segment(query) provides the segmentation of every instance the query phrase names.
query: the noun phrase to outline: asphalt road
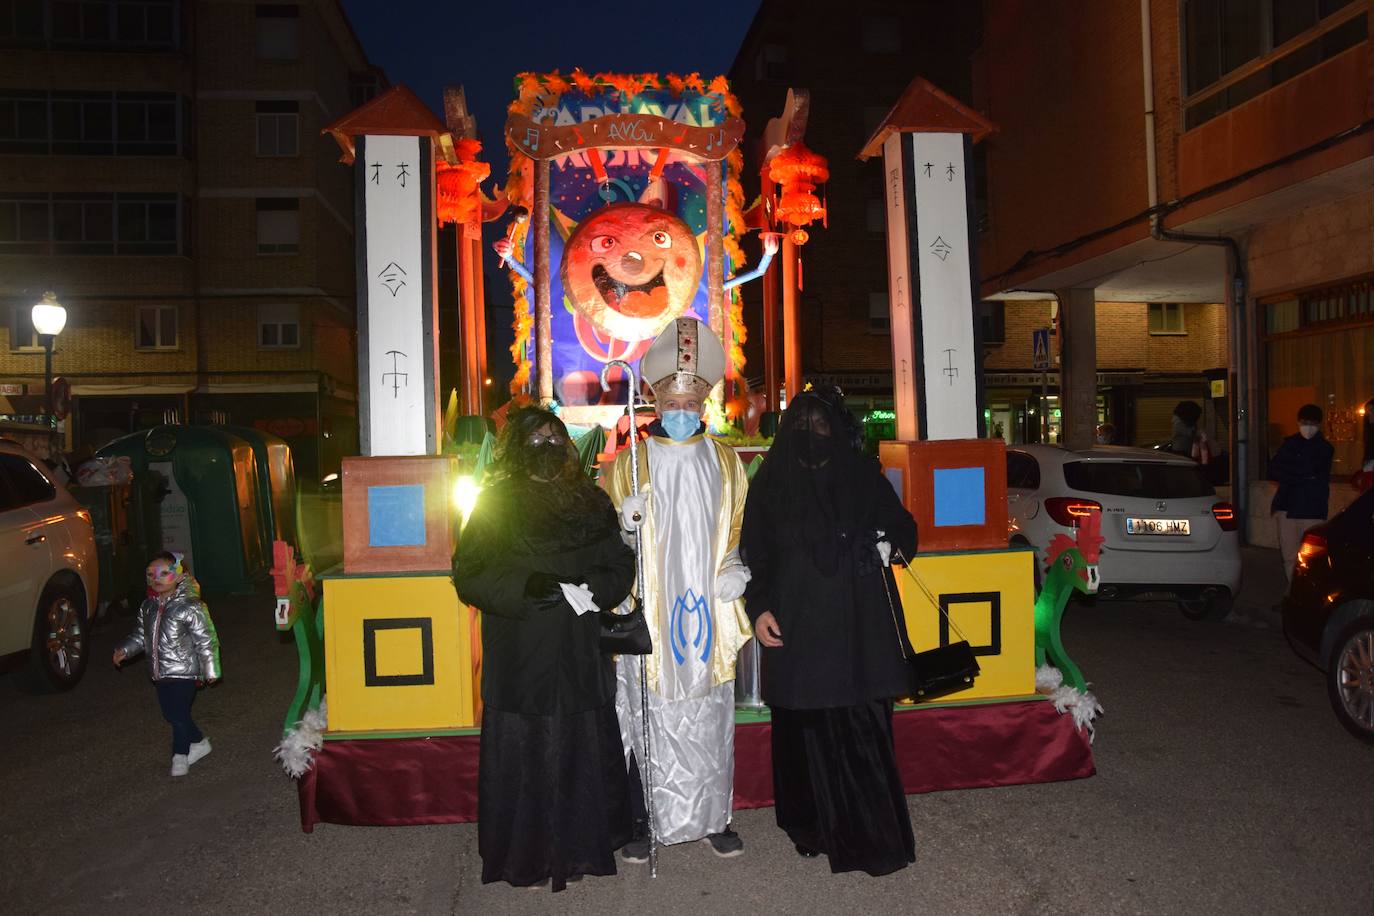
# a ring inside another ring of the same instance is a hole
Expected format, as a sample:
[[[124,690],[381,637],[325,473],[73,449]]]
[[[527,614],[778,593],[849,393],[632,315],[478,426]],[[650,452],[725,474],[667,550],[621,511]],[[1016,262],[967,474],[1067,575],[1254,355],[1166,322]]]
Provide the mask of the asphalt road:
[[[225,682],[200,696],[195,714],[216,749],[183,780],[168,778],[168,737],[141,663],[118,674],[105,662],[126,620],[96,631],[92,669],[73,693],[28,697],[0,677],[0,911],[17,914],[64,913],[595,913],[960,913],[1374,914],[1370,825],[1374,807],[1374,748],[1351,739],[1333,719],[1319,674],[1293,655],[1277,630],[1188,622],[1169,605],[1072,605],[1065,617],[1065,642],[1106,708],[1094,748],[1099,775],[1075,782],[912,796],[909,801],[918,843],[917,865],[887,878],[830,874],[824,860],[801,860],[765,810],[740,812],[735,823],[747,846],[744,857],[720,861],[701,843],[662,851],[659,878],[651,881],[644,866],[622,866],[621,876],[585,880],[561,894],[481,884],[475,824],[383,829],[319,825],[311,836],[300,832],[294,788],[271,757],[296,672],[295,649],[272,629],[269,597],[212,602],[223,643]],[[1275,552],[1249,550],[1242,610],[1261,618],[1283,589]]]

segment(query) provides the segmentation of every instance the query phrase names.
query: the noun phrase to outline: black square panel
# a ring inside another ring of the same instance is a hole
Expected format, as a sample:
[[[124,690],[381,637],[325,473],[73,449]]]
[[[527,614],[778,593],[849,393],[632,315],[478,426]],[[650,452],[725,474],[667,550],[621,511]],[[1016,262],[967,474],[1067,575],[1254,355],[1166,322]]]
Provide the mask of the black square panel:
[[[940,593],[939,602],[941,612],[939,626],[939,645],[944,646],[950,644],[950,632],[949,613],[951,608],[961,604],[988,604],[990,616],[990,643],[986,645],[978,645],[970,644],[974,655],[995,656],[1001,654],[1001,597],[1000,592]]]
[[[431,618],[380,618],[382,619],[362,619],[365,685],[369,687],[392,686],[418,686],[434,684],[434,662],[432,624]],[[398,675],[379,675],[376,669],[376,631],[394,629],[418,629],[421,637],[422,671],[416,674]]]

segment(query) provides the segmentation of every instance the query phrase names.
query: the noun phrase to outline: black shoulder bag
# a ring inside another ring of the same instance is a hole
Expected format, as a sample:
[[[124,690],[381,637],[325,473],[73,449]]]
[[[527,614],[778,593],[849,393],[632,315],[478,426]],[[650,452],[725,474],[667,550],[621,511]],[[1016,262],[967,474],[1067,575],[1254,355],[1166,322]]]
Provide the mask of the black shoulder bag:
[[[900,649],[908,665],[913,697],[924,700],[968,689],[980,672],[980,667],[969,643],[933,594],[916,574],[900,550],[893,549],[893,557],[901,562],[907,573],[945,618],[961,640],[921,652],[914,652],[904,628],[899,621],[886,569],[882,571],[882,577]]]

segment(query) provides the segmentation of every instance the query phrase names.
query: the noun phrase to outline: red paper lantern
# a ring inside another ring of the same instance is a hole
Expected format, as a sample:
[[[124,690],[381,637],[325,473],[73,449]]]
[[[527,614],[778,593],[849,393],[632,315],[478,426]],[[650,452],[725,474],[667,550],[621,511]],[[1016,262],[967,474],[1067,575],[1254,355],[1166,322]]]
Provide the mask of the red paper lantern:
[[[799,229],[817,219],[825,220],[826,207],[814,192],[817,185],[829,179],[828,161],[799,142],[783,150],[769,164],[769,178],[780,186],[775,212],[777,219],[797,228],[802,241],[794,240],[800,245],[807,235]]]

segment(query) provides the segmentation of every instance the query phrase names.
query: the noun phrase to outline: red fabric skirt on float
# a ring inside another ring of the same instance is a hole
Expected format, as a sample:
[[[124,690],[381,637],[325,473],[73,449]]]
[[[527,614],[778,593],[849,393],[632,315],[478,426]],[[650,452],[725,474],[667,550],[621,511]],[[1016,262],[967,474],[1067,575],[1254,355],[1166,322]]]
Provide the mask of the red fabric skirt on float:
[[[896,758],[907,794],[1068,780],[1092,776],[1096,772],[1087,735],[1043,698],[1020,701],[898,710],[893,719]],[[326,741],[314,759],[314,765],[298,782],[302,828],[309,833],[316,823],[389,826],[476,821],[477,815],[477,780],[480,734],[452,736]],[[766,807],[773,805],[770,725],[764,721],[736,725],[735,809]]]

